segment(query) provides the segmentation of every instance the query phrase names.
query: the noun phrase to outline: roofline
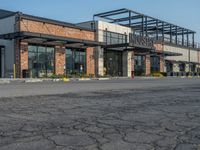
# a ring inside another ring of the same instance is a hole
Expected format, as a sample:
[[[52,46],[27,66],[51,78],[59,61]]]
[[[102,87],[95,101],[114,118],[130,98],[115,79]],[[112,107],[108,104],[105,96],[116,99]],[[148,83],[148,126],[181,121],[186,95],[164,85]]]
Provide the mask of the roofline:
[[[56,25],[60,25],[61,26],[73,28],[83,30],[94,32],[94,31],[93,29],[83,28],[85,27],[80,27],[75,24],[62,21],[60,21],[56,20],[43,17],[36,16],[27,14],[23,14],[22,12],[19,12],[17,13],[20,18],[23,19],[27,19],[29,20],[43,22],[48,23]]]
[[[5,16],[1,17],[0,18],[0,19],[9,18],[7,17],[15,16],[18,12],[11,11],[2,9],[1,10],[11,13]]]
[[[15,12],[14,11],[4,10],[9,12],[12,13],[6,16],[2,17],[0,17],[0,19],[2,19],[7,18],[13,16],[17,16],[23,19],[26,19],[35,21],[44,22],[56,25],[60,25],[61,26],[73,28],[83,30],[90,31],[94,32],[96,30],[92,29],[88,29],[88,28],[81,27],[75,24],[62,21],[60,21],[56,20],[43,17],[36,16],[27,14],[25,14],[19,11]]]

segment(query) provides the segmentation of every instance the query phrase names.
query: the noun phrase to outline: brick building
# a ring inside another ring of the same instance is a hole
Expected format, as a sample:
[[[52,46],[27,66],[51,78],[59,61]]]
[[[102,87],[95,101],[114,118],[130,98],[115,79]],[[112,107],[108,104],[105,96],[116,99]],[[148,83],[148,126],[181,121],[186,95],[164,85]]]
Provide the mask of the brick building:
[[[161,72],[171,76],[199,75],[200,71],[200,48],[194,38],[195,32],[191,30],[130,10],[126,9],[119,9],[94,15],[94,20],[77,24],[73,24],[54,20],[25,14],[18,12],[13,12],[4,10],[0,10],[0,77],[11,77],[15,76],[19,78],[24,77],[31,77],[35,78],[50,77],[53,75],[77,75],[100,76],[121,76],[130,77],[134,74],[137,76],[149,76],[153,73]]]
[[[44,18],[29,15],[18,12],[13,12],[1,10],[0,15],[0,27],[1,39],[0,43],[2,44],[1,52],[1,77],[8,77],[13,76],[14,68],[16,68],[16,77],[23,77],[23,73],[28,72],[29,77],[49,77],[54,74],[58,75],[79,74],[95,75],[95,68],[94,47],[99,45],[101,43],[95,41],[95,34],[94,30],[84,29],[86,28],[79,27],[73,24],[62,22]]]

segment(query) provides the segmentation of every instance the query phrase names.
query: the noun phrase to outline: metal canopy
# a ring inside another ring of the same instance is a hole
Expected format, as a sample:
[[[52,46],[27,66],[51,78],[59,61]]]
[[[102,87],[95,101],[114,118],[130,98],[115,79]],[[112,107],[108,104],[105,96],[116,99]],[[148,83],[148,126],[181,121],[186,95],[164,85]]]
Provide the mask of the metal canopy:
[[[85,46],[95,47],[96,46],[103,46],[104,44],[99,42],[87,40],[78,39],[74,38],[70,38],[58,36],[51,35],[45,34],[36,33],[28,32],[14,32],[16,33],[12,33],[0,35],[0,39],[9,40],[17,39],[22,40],[33,40],[41,41],[43,43],[50,43],[50,42],[66,44],[83,44]]]
[[[159,41],[163,41],[161,42],[167,41],[171,43],[180,44],[186,46],[190,46],[194,48],[196,48],[196,44],[194,41],[194,36],[196,32],[192,30],[164,21],[141,13],[124,8],[120,9],[97,14],[94,15],[94,21],[96,19],[95,18],[102,19],[111,23],[114,23],[132,28],[134,32],[140,34],[141,36],[145,36],[154,38],[154,40]],[[179,39],[177,38],[181,38],[181,42]],[[193,41],[190,43],[188,42]],[[167,40],[164,39],[166,38]]]
[[[178,53],[166,51],[152,50],[154,51],[151,51],[151,54],[159,55],[168,56],[182,56],[182,54],[180,53]]]

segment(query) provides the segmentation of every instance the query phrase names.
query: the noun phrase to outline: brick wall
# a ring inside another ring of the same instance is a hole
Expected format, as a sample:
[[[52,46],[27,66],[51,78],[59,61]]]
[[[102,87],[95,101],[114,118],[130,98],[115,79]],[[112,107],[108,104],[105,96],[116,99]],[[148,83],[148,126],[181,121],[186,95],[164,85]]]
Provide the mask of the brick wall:
[[[43,22],[35,21],[24,19],[23,18],[20,22],[20,31],[24,31],[36,33],[46,34],[50,35],[66,37],[70,38],[74,38],[88,40],[95,40],[95,35],[93,31],[90,31],[79,29],[74,28],[66,27],[59,25],[52,24]]]
[[[165,72],[164,65],[165,67],[165,63],[164,58],[163,56],[160,56],[160,72]]]
[[[95,53],[94,48],[87,48],[86,51],[86,55],[87,59],[86,57],[87,63],[87,75],[95,75]]]
[[[150,59],[150,55],[146,55],[145,58],[145,67],[146,71],[145,69],[145,75],[148,76],[151,74],[151,66]]]
[[[16,77],[18,78],[22,78],[22,72],[23,70],[27,70],[28,68],[28,43],[24,42],[15,41],[16,56],[16,60],[15,65],[16,63]]]
[[[59,36],[69,38],[75,38],[79,39],[95,41],[95,33],[92,31],[79,29],[77,28],[67,27],[63,26],[40,21],[36,21],[25,19],[21,19],[19,23],[18,21],[20,31],[23,31],[37,33],[46,34],[55,36]],[[65,52],[62,50],[63,46],[55,46],[55,74],[59,75],[64,74],[65,74],[64,65],[65,67]],[[87,59],[87,74],[95,74],[95,68],[94,49],[92,48],[88,48],[86,49]],[[21,49],[20,51],[21,59],[18,63],[19,76],[21,77],[21,73],[22,69],[27,69],[28,65],[28,51],[26,52],[21,53]],[[21,66],[20,64],[21,62]]]
[[[154,46],[156,49],[156,50],[160,51],[164,51],[164,47],[163,44],[154,44]]]
[[[65,47],[59,46],[55,46],[55,74],[60,75],[64,75],[65,73],[64,66],[65,68]]]
[[[164,72],[165,71],[164,67],[165,69],[165,64],[164,57],[160,55],[160,72]],[[164,45],[162,44],[154,44],[154,46],[156,49],[157,50],[163,52],[164,50]]]

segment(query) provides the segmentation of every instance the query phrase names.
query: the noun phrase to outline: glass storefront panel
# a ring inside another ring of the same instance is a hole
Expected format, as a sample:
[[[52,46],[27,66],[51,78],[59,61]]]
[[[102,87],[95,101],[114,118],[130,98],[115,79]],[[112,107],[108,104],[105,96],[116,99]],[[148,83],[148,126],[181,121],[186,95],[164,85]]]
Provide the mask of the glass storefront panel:
[[[173,63],[169,62],[166,62],[166,70],[169,74],[169,72],[173,72]]]
[[[151,70],[152,74],[154,72],[160,72],[160,58],[157,56],[152,56],[151,59]]]
[[[105,51],[104,54],[104,66],[106,70],[106,75],[115,76],[122,76],[122,52],[112,51]]]
[[[47,62],[46,63],[47,67],[46,65],[47,72],[47,76],[51,76],[54,72],[55,68],[54,67],[54,59],[55,61],[54,54],[54,48],[50,47],[47,47],[46,55],[47,59],[46,57]]]
[[[86,74],[86,50],[82,49],[66,49],[66,73],[67,75],[78,74]]]
[[[185,72],[185,65],[186,64],[183,63],[179,64],[180,72]]]
[[[135,72],[135,75],[138,76],[146,75],[145,74],[145,56],[135,55],[135,65],[134,63],[135,67],[134,65]]]
[[[47,77],[51,76],[54,72],[54,49],[53,47],[49,47],[37,46],[30,45],[28,46],[29,68],[30,76],[34,78],[37,77]]]

